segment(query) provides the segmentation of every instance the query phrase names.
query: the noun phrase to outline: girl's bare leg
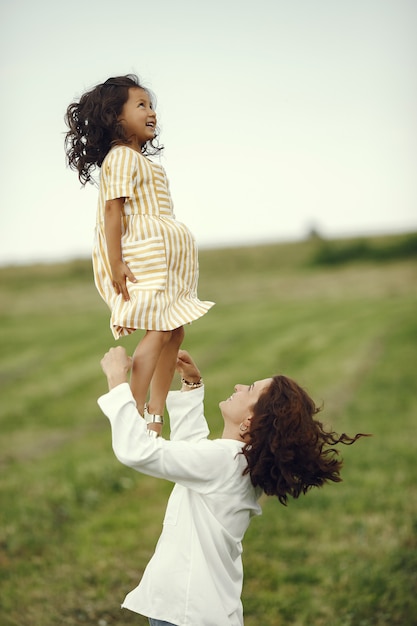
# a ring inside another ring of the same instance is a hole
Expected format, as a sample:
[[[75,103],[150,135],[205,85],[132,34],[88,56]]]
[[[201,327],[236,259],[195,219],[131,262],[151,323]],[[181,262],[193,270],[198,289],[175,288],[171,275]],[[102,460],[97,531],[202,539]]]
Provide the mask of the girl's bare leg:
[[[132,392],[137,404],[138,411],[143,416],[145,403],[152,378],[157,367],[157,364],[164,349],[170,342],[172,331],[156,331],[148,330],[138,345],[133,355],[133,361],[131,379],[130,383]]]
[[[184,337],[184,331],[183,326],[171,331],[170,340],[165,344],[160,354],[151,382],[151,390],[148,411],[149,409],[149,413],[163,415],[166,398],[170,388],[176,367],[178,352]]]

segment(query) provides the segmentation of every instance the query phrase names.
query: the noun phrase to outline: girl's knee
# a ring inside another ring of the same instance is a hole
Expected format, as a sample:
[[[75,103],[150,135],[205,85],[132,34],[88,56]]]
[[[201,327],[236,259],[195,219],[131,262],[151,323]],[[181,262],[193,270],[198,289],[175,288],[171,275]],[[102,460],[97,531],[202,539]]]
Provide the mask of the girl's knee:
[[[172,331],[162,331],[148,330],[146,334],[147,340],[155,343],[163,347],[171,340],[172,336]]]
[[[181,326],[172,331],[172,333],[171,340],[176,343],[176,345],[180,346],[184,338],[185,332],[183,326]]]

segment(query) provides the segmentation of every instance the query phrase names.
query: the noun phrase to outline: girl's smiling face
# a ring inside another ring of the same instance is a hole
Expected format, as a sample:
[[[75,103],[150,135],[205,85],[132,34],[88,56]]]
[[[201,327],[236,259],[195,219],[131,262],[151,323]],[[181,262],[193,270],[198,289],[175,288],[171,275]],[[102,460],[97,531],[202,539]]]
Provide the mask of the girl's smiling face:
[[[118,118],[118,120],[122,125],[128,138],[136,149],[140,150],[143,145],[154,138],[156,130],[156,114],[153,108],[151,99],[147,91],[138,87],[133,87],[128,90],[129,94],[127,100],[123,106],[122,111]]]

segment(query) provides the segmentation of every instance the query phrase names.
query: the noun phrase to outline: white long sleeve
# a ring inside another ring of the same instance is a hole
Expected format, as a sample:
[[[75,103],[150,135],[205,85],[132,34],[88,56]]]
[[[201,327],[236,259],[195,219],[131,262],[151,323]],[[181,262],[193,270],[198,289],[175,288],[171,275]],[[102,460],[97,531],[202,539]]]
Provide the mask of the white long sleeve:
[[[243,475],[247,459],[241,454],[243,444],[238,441],[222,439],[207,440],[208,429],[203,410],[203,388],[187,392],[170,392],[167,402],[171,424],[171,440],[149,438],[145,422],[138,413],[128,383],[115,388],[97,401],[111,423],[113,448],[118,460],[137,471],[176,482],[168,502],[163,530],[154,554],[146,569],[140,584],[127,595],[122,606],[143,615],[183,626],[243,626],[243,613],[240,597],[243,579],[241,542],[252,516],[262,513],[258,501],[260,493],[252,487],[249,475]]]
[[[128,383],[123,383],[98,399],[98,405],[110,420],[112,431],[112,444],[114,452],[120,462],[139,472],[159,478],[164,478],[202,492],[211,491],[218,488],[219,478],[222,482],[227,476],[227,461],[224,454],[224,442],[220,440],[211,441],[207,439],[208,429],[203,413],[203,389],[186,392],[172,392],[168,401],[171,425],[171,441],[160,438],[150,438],[147,434],[146,422],[139,414]]]

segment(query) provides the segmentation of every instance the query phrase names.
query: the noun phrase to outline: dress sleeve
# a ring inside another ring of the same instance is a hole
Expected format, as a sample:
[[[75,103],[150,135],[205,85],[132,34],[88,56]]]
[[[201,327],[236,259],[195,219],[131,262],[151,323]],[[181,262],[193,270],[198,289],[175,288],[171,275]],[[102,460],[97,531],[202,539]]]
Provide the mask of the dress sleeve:
[[[105,200],[110,200],[123,197],[127,198],[131,198],[134,193],[135,182],[138,174],[137,159],[133,150],[125,146],[120,146],[113,149],[109,154],[105,164],[105,174],[107,182]]]
[[[121,463],[139,472],[159,478],[163,478],[203,493],[208,493],[223,483],[230,469],[230,456],[227,450],[217,442],[203,438],[198,441],[180,440],[166,440],[162,438],[152,438],[148,436],[146,422],[139,414],[128,383],[123,383],[98,399],[98,404],[105,415],[109,418],[112,432],[112,444],[115,455]],[[184,392],[181,396],[191,395],[195,392]],[[191,417],[192,410],[187,414]]]

